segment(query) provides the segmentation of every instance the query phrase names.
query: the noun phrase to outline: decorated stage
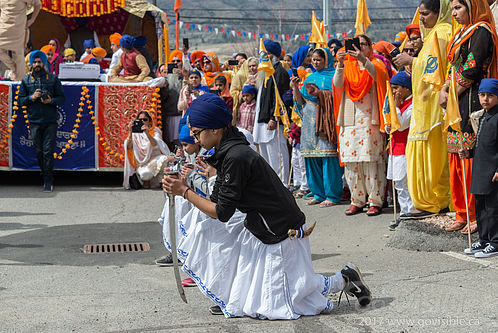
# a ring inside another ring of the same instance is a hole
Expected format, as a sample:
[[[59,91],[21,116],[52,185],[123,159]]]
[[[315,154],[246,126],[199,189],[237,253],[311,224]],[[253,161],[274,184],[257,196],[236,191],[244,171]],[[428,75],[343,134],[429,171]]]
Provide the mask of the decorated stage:
[[[117,171],[122,170],[124,162],[124,151],[123,144],[127,134],[127,125],[136,118],[138,112],[142,110],[151,110],[156,115],[160,104],[157,85],[161,84],[160,78],[145,84],[136,84],[122,85],[107,83],[81,82],[62,82],[66,98],[65,104],[58,107],[58,129],[56,141],[54,169],[63,170]],[[29,133],[27,120],[26,109],[17,104],[17,98],[19,82],[0,82],[0,170],[34,170],[38,169],[34,145]],[[161,124],[160,114],[156,121]]]

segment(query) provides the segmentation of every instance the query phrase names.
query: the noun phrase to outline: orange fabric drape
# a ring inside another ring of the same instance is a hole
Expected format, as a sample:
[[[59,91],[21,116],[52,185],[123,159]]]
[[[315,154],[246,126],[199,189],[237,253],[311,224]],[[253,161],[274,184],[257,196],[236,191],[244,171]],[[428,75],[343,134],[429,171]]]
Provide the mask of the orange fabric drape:
[[[457,33],[453,35],[452,39],[448,45],[448,59],[451,64],[455,64],[459,57],[459,52],[461,47],[473,34],[476,29],[480,26],[485,26],[492,35],[494,46],[494,50],[492,60],[490,64],[488,77],[493,78],[498,77],[498,37],[495,26],[493,15],[487,2],[480,0],[465,0],[470,9],[470,24],[459,29]]]
[[[469,214],[470,222],[476,222],[475,207],[475,197],[470,191],[472,168],[472,159],[464,159],[465,168],[466,174],[463,173],[462,162],[458,154],[450,153],[448,155],[450,178],[451,197],[453,206],[456,212],[456,221],[467,221],[465,198],[465,188],[463,182],[467,182],[467,195],[469,207]]]

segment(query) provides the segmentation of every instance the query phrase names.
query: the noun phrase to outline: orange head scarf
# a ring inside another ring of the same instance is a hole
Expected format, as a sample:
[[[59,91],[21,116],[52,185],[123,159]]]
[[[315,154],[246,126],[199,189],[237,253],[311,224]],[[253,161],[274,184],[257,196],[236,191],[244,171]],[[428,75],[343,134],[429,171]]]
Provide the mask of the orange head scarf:
[[[402,32],[397,33],[395,37],[395,42],[403,43],[403,42],[405,39],[407,35],[408,34],[404,31],[400,31]]]
[[[100,47],[95,47],[97,48],[93,48],[91,52],[93,55],[98,57],[105,58],[107,54],[106,50]]]
[[[176,57],[181,60],[183,59],[183,52],[182,52],[179,50],[175,50],[171,52],[168,61],[170,63],[172,63],[173,59],[174,58]]]
[[[204,76],[207,85],[211,88],[214,83],[214,81],[219,74],[220,76],[220,69],[219,60],[217,56],[214,52],[210,52],[206,54],[205,54],[203,58],[201,59],[208,59],[212,64],[213,70],[210,72],[206,72],[203,65],[202,67],[205,75]],[[227,81],[227,86],[228,84],[228,79]]]
[[[489,31],[492,35],[494,52],[493,53],[492,60],[488,69],[487,77],[498,78],[497,58],[498,60],[498,38],[495,26],[493,15],[487,2],[482,0],[464,0],[467,6],[469,12],[470,24],[461,28],[454,35],[448,45],[448,59],[451,64],[455,64],[458,59],[459,59],[461,46],[470,38],[478,27],[483,27]]]
[[[344,89],[347,96],[354,102],[358,101],[362,98],[369,92],[374,81],[367,70],[360,70],[356,59],[348,55],[347,54],[344,63]],[[373,48],[369,39],[366,35],[358,35],[370,42],[370,54],[369,59],[375,67],[376,75],[376,87],[380,127],[382,132],[384,128],[384,118],[382,113],[386,92],[386,82],[390,80],[385,65],[373,56]]]
[[[405,30],[408,38],[409,38],[411,34],[415,34],[417,36],[421,37],[421,33],[419,24],[410,24],[406,26]]]
[[[396,47],[394,45],[388,42],[382,40],[375,43],[375,45],[373,47],[375,50],[383,55],[388,56],[390,56],[390,52]]]

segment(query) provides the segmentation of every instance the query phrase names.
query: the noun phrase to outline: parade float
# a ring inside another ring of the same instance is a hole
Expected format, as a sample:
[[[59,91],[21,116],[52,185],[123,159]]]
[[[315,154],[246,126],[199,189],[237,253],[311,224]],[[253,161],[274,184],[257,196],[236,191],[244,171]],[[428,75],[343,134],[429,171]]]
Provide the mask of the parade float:
[[[162,78],[147,82],[134,84],[120,84],[100,82],[66,81],[62,82],[67,101],[57,109],[59,114],[54,168],[60,170],[122,171],[124,160],[123,142],[127,135],[127,126],[140,110],[150,110],[155,114],[159,127],[162,119],[157,111],[160,106],[158,91]],[[169,53],[167,23],[166,15],[158,8],[144,0],[92,0],[86,1],[64,0],[42,0],[42,9],[31,29],[31,39],[35,48],[46,44],[50,38],[58,38],[63,44],[73,29],[77,29],[76,18],[86,18],[87,27],[96,32],[102,47],[109,49],[109,35],[115,32],[137,36],[142,35],[147,37],[147,46],[156,61],[160,63],[164,62]],[[29,133],[26,110],[18,104],[18,96],[19,82],[0,81],[0,170],[25,170],[38,169],[34,145]]]

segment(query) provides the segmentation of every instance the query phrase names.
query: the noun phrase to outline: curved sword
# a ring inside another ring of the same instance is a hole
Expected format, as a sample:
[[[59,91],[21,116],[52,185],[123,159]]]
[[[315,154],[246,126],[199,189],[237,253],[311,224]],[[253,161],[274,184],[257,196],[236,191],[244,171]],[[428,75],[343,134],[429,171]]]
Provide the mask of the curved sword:
[[[182,284],[179,271],[177,251],[176,238],[176,232],[175,209],[175,196],[172,194],[168,194],[169,202],[169,225],[170,241],[171,251],[173,263],[173,268],[177,286],[178,291],[181,298],[186,304],[187,301]]]

